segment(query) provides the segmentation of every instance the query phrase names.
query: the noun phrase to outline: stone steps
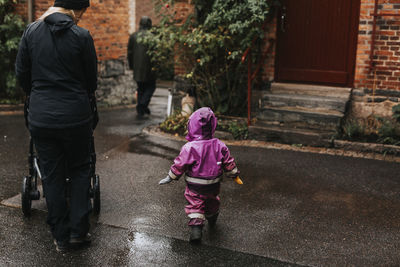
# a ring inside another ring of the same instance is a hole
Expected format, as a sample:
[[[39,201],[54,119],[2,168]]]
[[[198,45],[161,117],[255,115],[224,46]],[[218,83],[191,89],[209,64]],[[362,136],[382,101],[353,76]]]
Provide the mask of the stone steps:
[[[286,143],[299,143],[313,145],[319,144],[325,146],[330,142],[329,139],[337,132],[345,113],[347,104],[350,99],[351,89],[346,88],[299,84],[273,83],[269,91],[263,91],[258,97],[258,103],[259,105],[256,117],[257,122],[249,128],[249,133],[250,137],[256,139],[280,141]]]
[[[304,84],[284,83],[272,83],[271,88],[271,94],[289,94],[302,95],[323,96],[327,96],[332,97],[343,98],[348,99],[348,97],[351,92],[351,88],[347,88],[327,86],[313,85]]]
[[[262,123],[257,123],[249,127],[249,138],[251,139],[268,141],[284,143],[289,144],[300,144],[310,146],[322,146],[327,147],[331,146],[331,139],[334,134],[330,131],[324,131],[316,129],[308,129],[298,128],[282,125],[278,125]]]
[[[326,111],[335,110],[344,114],[346,103],[342,98],[322,96],[301,95],[287,94],[265,94],[263,97],[263,103],[266,108],[271,107],[283,107],[287,106],[291,107],[310,108],[315,110]]]
[[[270,107],[264,107],[257,117],[257,120],[266,121],[278,122],[288,127],[300,128],[309,129],[321,129],[335,131],[337,127],[340,123],[340,121],[343,116],[344,115],[336,111],[327,112],[327,110],[321,111],[314,111],[309,109],[296,107],[282,107],[278,108]]]

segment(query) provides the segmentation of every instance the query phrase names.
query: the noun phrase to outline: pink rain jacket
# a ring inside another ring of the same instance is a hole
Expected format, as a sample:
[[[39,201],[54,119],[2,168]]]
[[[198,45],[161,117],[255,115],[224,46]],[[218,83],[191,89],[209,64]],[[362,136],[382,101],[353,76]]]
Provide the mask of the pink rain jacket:
[[[195,111],[190,117],[188,123],[188,133],[186,137],[188,141],[181,149],[179,156],[175,158],[174,163],[171,167],[169,174],[172,179],[179,179],[185,172],[188,187],[200,193],[204,191],[210,192],[211,191],[219,190],[219,181],[224,171],[227,172],[228,177],[235,177],[239,173],[233,157],[231,157],[229,150],[225,144],[214,136],[215,131],[217,124],[217,119],[211,109],[206,106]]]

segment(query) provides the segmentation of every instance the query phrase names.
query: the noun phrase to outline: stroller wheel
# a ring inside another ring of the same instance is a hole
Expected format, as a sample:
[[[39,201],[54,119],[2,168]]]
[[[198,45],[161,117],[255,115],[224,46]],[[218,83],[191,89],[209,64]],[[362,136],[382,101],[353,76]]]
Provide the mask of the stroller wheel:
[[[24,216],[29,217],[31,214],[31,209],[32,201],[30,193],[31,189],[31,182],[29,177],[27,176],[26,175],[23,179],[22,190],[21,194],[22,210]]]
[[[93,201],[93,210],[96,215],[100,213],[100,182],[99,177],[97,174],[92,177],[92,183]]]

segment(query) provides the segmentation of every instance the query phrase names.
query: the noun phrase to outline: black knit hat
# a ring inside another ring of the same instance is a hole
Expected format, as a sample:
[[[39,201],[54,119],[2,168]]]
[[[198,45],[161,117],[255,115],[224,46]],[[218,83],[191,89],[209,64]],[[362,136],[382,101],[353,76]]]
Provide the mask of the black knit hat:
[[[79,10],[86,8],[90,6],[89,0],[55,0],[54,5],[54,7],[62,7],[66,9]]]

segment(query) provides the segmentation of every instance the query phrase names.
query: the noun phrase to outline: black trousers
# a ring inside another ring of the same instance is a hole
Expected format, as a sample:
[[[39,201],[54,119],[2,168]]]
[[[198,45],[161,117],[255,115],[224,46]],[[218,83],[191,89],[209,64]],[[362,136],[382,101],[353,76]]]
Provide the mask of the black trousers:
[[[138,114],[142,115],[145,113],[149,113],[148,105],[149,105],[151,98],[156,88],[156,81],[149,81],[145,82],[137,82],[138,89],[138,97],[136,109]]]
[[[90,151],[92,132],[91,124],[88,124],[80,127],[68,129],[52,129],[40,128],[31,126],[29,127],[39,158],[40,169],[42,173],[42,182],[48,210],[48,215],[47,222],[50,226],[53,236],[56,240],[61,242],[68,241],[70,237],[74,237],[85,236],[89,230],[89,213],[91,210],[91,205],[89,192],[90,184]],[[67,190],[66,185],[66,177],[70,178],[70,182],[68,190],[69,196],[66,195]]]

